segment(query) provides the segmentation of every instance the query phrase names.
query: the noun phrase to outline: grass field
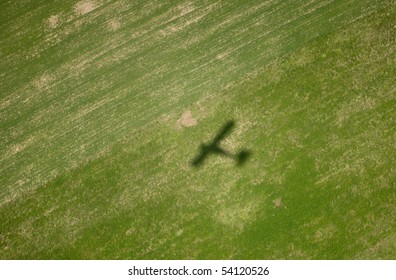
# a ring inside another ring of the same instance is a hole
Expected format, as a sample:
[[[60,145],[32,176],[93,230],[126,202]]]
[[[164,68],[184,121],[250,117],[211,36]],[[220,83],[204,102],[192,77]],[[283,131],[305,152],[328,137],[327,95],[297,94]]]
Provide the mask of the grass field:
[[[396,2],[391,0],[366,0],[174,1],[117,1],[101,0],[65,1],[26,0],[0,2],[0,259],[396,259]],[[204,143],[208,144],[231,120],[236,126],[218,145],[232,155],[242,151],[250,152],[245,162],[239,166],[232,157],[212,154],[199,167],[192,164]]]

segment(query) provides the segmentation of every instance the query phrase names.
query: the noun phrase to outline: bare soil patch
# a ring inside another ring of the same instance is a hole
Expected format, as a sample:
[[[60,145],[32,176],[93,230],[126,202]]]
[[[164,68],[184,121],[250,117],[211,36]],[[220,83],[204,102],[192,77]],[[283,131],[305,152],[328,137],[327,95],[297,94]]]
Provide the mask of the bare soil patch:
[[[48,23],[51,29],[52,28],[56,28],[59,24],[59,16],[57,15],[52,15],[50,18],[49,16]]]
[[[273,200],[274,205],[277,209],[278,208],[282,206],[282,202],[281,198],[276,198],[278,199]]]
[[[33,83],[37,89],[42,90],[47,88],[50,83],[54,81],[54,77],[51,75],[47,74],[43,74],[43,75],[36,79],[35,79]]]
[[[113,19],[109,21],[109,27],[111,31],[115,31],[120,28],[121,25],[120,22],[114,19]]]
[[[96,6],[93,2],[89,1],[81,1],[77,3],[74,8],[75,13],[79,15],[83,15],[88,13],[95,9],[96,7]]]
[[[192,127],[196,125],[197,125],[197,120],[193,118],[191,111],[188,110],[188,111],[183,112],[181,116],[176,123],[176,127],[178,128],[185,127]]]

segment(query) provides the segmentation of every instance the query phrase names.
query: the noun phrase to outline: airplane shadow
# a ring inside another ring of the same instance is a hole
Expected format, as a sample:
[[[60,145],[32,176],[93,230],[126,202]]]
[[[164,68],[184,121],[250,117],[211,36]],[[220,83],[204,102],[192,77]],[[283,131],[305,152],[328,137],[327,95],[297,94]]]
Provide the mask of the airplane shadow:
[[[232,159],[236,161],[236,166],[240,167],[244,165],[252,154],[251,151],[244,149],[237,153],[238,154],[233,154],[226,150],[220,147],[220,142],[230,134],[235,126],[235,122],[232,120],[226,123],[217,134],[210,143],[206,144],[201,144],[199,148],[199,153],[191,162],[191,166],[198,167],[202,165],[206,161],[209,156],[214,155],[222,156],[227,157]]]

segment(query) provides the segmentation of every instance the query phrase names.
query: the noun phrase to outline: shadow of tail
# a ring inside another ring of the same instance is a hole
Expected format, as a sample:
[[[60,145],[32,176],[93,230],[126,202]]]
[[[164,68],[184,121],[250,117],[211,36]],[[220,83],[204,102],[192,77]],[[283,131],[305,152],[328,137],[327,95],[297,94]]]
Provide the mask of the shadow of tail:
[[[251,154],[251,152],[247,150],[243,150],[237,154],[236,157],[236,162],[237,166],[241,166],[245,164],[248,159],[250,158]]]

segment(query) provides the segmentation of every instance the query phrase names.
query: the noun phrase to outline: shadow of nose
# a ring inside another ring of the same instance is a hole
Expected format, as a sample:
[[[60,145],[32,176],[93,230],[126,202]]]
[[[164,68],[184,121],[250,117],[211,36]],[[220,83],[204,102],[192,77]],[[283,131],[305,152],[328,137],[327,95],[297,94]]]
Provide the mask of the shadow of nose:
[[[251,152],[247,150],[243,150],[237,154],[236,159],[237,166],[241,166],[246,163],[246,162],[249,158],[251,156]]]

